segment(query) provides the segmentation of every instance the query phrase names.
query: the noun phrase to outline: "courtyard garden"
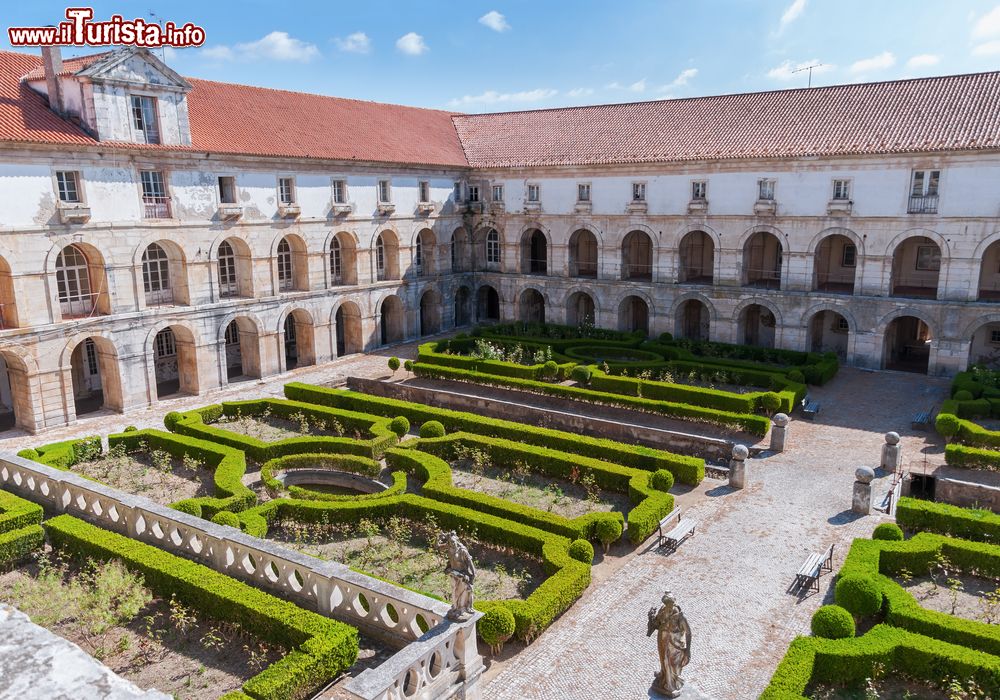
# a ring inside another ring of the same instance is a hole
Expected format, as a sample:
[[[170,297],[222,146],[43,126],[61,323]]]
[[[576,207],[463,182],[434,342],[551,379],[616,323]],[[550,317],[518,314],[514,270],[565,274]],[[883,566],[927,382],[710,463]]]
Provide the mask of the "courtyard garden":
[[[973,365],[969,370],[957,374],[951,385],[950,398],[942,403],[935,421],[936,430],[948,441],[945,452],[946,462],[952,466],[1000,471],[1000,404],[1000,372]]]

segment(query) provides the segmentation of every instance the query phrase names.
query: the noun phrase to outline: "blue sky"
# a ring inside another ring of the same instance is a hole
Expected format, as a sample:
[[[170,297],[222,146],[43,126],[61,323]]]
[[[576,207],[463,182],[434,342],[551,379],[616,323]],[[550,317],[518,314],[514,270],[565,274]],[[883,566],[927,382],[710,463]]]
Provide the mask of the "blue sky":
[[[798,66],[821,63],[812,76],[816,85],[1000,69],[1000,2],[996,0],[676,0],[461,2],[365,2],[185,1],[142,0],[130,2],[95,2],[95,18],[148,16],[149,10],[177,23],[194,22],[207,30],[206,47],[171,52],[167,62],[187,76],[461,111],[495,111],[606,102],[617,102],[806,86],[806,73],[791,73]],[[3,26],[53,24],[64,19],[65,3],[36,0],[29,3],[4,3]]]

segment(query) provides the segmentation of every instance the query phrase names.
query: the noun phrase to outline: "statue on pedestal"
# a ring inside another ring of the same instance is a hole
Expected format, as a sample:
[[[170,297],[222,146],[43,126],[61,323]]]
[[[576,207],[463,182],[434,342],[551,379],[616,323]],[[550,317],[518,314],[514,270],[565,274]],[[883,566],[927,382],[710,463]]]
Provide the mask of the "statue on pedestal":
[[[460,542],[455,531],[451,531],[440,534],[437,541],[437,549],[447,554],[448,560],[445,571],[452,579],[452,607],[447,614],[447,618],[456,621],[466,621],[474,614],[474,607],[473,587],[476,574],[475,567],[468,549]]]
[[[659,609],[651,608],[648,613],[647,637],[657,631],[657,646],[661,670],[657,673],[652,689],[671,698],[679,697],[684,682],[680,675],[682,670],[690,661],[691,629],[683,613],[674,600],[672,595],[668,590],[662,598],[662,604]]]

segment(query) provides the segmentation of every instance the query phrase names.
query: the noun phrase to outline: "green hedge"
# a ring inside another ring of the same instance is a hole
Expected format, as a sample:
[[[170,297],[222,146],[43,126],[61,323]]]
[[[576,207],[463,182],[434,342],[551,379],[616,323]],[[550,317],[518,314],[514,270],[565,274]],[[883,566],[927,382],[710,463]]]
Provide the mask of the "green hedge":
[[[84,461],[95,455],[101,454],[102,449],[100,436],[89,436],[85,437],[47,444],[36,448],[21,449],[17,455],[57,469],[67,470],[80,461]]]
[[[207,567],[122,535],[104,530],[67,515],[60,515],[46,522],[45,528],[54,547],[62,547],[79,556],[105,560],[116,559],[143,576],[145,584],[161,598],[176,596],[180,601],[216,619],[234,623],[260,639],[279,645],[289,650],[285,656],[243,684],[242,692],[259,700],[296,700],[309,697],[355,663],[358,653],[358,631],[353,627],[299,607]]]
[[[569,556],[569,548],[571,541],[567,538],[504,518],[448,503],[444,503],[412,494],[402,494],[377,500],[340,502],[275,499],[240,514],[241,524],[246,531],[257,536],[266,536],[268,524],[276,521],[291,520],[300,522],[355,523],[362,518],[381,519],[396,516],[423,523],[431,515],[441,528],[475,533],[475,537],[501,547],[508,547],[540,559],[548,576],[525,600],[479,601],[483,605],[497,604],[508,608],[515,617],[518,638],[527,641],[533,639],[576,601],[590,584],[591,568]],[[391,453],[407,453],[404,448]]]
[[[327,453],[306,453],[279,457],[265,463],[261,468],[261,480],[268,489],[275,494],[286,491],[294,498],[325,500],[339,500],[377,498],[403,492],[406,488],[405,473],[393,472],[393,483],[384,491],[368,494],[331,494],[297,485],[285,486],[273,476],[276,472],[300,469],[327,469],[354,473],[376,478],[381,473],[382,467],[378,462],[365,457],[353,455],[335,455]]]
[[[43,515],[43,507],[0,489],[0,566],[19,560],[43,544],[45,538],[44,531],[40,525]]]
[[[973,541],[1000,543],[1000,516],[988,510],[964,508],[944,503],[939,503],[907,497],[903,497],[898,500],[896,512],[897,523],[901,526],[913,531],[927,531]]]
[[[446,350],[456,350],[467,345],[471,348],[472,341],[454,341],[445,340],[421,344],[418,349],[417,362],[432,364],[471,371],[479,371],[493,375],[532,380],[540,380],[543,375],[543,363],[527,365],[496,360],[488,360],[461,354],[449,354]],[[565,381],[576,362],[558,355],[553,355],[558,367],[557,379]],[[530,349],[534,345],[529,343],[520,343]]]
[[[432,419],[441,422],[449,433],[462,431],[527,443],[650,471],[666,469],[681,483],[696,485],[703,480],[705,467],[703,459],[675,454],[642,446],[633,445],[503,420],[484,417],[479,415],[369,395],[344,389],[333,389],[294,382],[285,385],[285,395],[292,399],[350,410],[359,410],[382,416],[404,415],[417,426]]]

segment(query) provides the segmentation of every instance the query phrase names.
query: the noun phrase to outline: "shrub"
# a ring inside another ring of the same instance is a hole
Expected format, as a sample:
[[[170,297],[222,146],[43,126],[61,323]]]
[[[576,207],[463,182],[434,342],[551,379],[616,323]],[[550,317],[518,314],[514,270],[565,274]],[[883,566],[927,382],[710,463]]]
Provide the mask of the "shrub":
[[[760,396],[760,405],[767,413],[772,414],[778,411],[781,407],[781,398],[776,392],[767,392]]]
[[[614,520],[600,520],[595,527],[595,535],[602,544],[606,553],[612,543],[621,537],[623,530],[622,524]]]
[[[400,438],[406,435],[410,429],[410,421],[404,416],[398,416],[393,418],[389,425],[389,429]]]
[[[202,515],[202,510],[199,504],[190,500],[185,500],[172,504],[171,507],[176,510],[200,518]]]
[[[394,357],[390,357],[387,363],[389,369],[394,373],[399,369],[400,365],[400,361],[398,357],[392,356]]]
[[[592,545],[588,540],[578,539],[571,543],[569,550],[569,555],[576,560],[589,565],[593,563],[594,555],[594,549]]]
[[[974,399],[973,395],[969,390],[963,389],[958,391],[954,394],[953,399],[957,401],[970,401]]]
[[[582,385],[586,385],[590,383],[592,374],[591,369],[585,365],[576,365],[571,372],[572,379]]]
[[[427,421],[422,424],[419,429],[419,434],[420,438],[440,438],[445,436],[446,432],[443,424],[439,421]]]
[[[138,428],[137,427],[133,425],[129,425],[124,428],[122,432],[134,432],[138,430]]]
[[[840,639],[855,636],[855,623],[853,618],[847,610],[837,605],[826,605],[819,608],[814,614],[811,620],[811,631],[814,636],[830,639]]]
[[[788,380],[797,383],[805,383],[805,378],[802,372],[796,369],[788,372],[786,376],[787,376]]]
[[[835,602],[854,615],[860,617],[872,616],[881,610],[882,603],[882,594],[878,584],[872,577],[861,574],[850,574],[840,578],[837,582],[835,588]]]
[[[403,364],[404,369],[408,372],[412,372],[413,364],[412,360],[406,360]]]
[[[554,360],[550,360],[545,362],[542,368],[541,373],[542,377],[547,380],[553,380],[557,378],[559,370],[558,364]]]
[[[221,525],[232,527],[236,529],[240,529],[240,524],[239,517],[234,513],[227,511],[221,511],[211,518],[211,522]]]
[[[508,608],[498,605],[492,605],[485,612],[476,625],[478,633],[485,643],[489,645],[492,653],[496,655],[500,654],[504,643],[512,637],[515,631],[515,621],[514,616]]]
[[[659,334],[659,341],[663,343],[668,343],[673,341],[673,337],[671,333],[667,332]]]
[[[674,486],[674,477],[670,472],[664,469],[661,469],[654,472],[650,478],[650,486],[660,491],[667,492]]]
[[[880,523],[874,530],[871,538],[877,540],[896,541],[902,541],[904,538],[902,530],[896,523],[888,523]]]
[[[935,423],[935,427],[938,433],[949,440],[959,433],[961,426],[961,421],[956,415],[942,412],[938,414]]]

